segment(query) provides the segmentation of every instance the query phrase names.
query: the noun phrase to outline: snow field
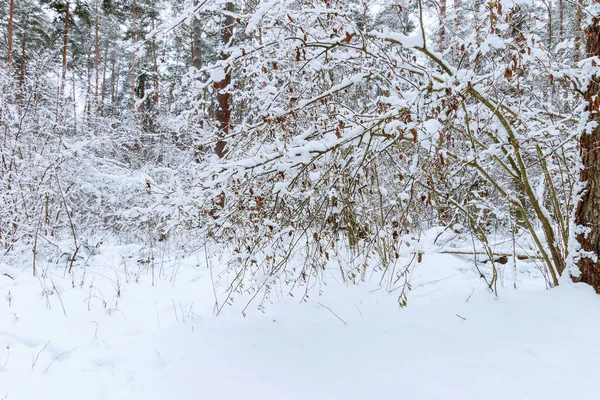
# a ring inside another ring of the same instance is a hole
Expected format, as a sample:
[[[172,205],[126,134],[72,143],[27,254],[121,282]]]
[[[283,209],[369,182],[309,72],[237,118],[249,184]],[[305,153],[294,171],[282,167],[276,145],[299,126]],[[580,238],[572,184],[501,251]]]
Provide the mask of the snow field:
[[[321,295],[313,291],[305,304],[298,303],[301,296],[287,296],[283,290],[275,293],[263,313],[251,305],[245,318],[239,313],[246,301],[241,297],[215,317],[213,287],[208,268],[193,259],[185,260],[171,280],[168,270],[151,285],[150,273],[125,272],[117,250],[110,256],[104,256],[87,269],[83,287],[79,286],[82,270],[74,274],[74,280],[55,267],[47,269],[45,277],[32,278],[29,271],[3,265],[0,271],[0,399],[110,399],[339,399],[407,398],[420,400],[509,399],[594,399],[600,352],[595,339],[600,327],[600,300],[587,286],[568,284],[547,292],[540,281],[532,280],[526,289],[501,288],[496,300],[466,264],[452,256],[429,256],[414,270],[408,308],[398,308],[397,292],[387,293],[373,281],[356,286],[342,286],[331,275]],[[217,296],[226,288],[226,278],[216,278]]]

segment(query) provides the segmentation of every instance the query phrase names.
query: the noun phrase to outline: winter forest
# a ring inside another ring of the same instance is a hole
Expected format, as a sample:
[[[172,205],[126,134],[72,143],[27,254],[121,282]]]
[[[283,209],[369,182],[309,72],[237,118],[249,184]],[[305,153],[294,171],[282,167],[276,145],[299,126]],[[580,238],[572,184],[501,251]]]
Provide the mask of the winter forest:
[[[600,0],[0,0],[0,399],[194,399],[205,396],[226,399],[352,399],[406,397],[421,400],[594,398],[599,347],[593,345],[600,322],[600,118]]]

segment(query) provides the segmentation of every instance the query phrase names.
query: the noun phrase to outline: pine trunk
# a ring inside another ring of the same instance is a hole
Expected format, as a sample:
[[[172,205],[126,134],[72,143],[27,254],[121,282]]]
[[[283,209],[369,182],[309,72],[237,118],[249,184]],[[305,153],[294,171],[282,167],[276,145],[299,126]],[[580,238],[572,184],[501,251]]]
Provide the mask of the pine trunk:
[[[94,103],[95,113],[98,114],[98,108],[99,104],[98,100],[99,86],[99,0],[96,0],[96,10],[95,33],[95,82]]]
[[[105,102],[106,82],[106,76],[108,60],[108,50],[109,44],[107,39],[103,61],[103,71],[101,89],[101,101],[99,106],[100,108],[100,115],[104,115]]]
[[[7,72],[10,73],[12,61],[13,39],[13,27],[14,5],[14,0],[10,0],[9,13],[8,29],[7,48]]]
[[[580,140],[581,154],[583,168],[580,175],[581,182],[586,182],[587,186],[576,211],[576,224],[590,229],[587,234],[579,234],[577,238],[581,246],[581,250],[596,255],[600,255],[600,110],[600,82],[596,79],[592,79],[585,94],[585,98],[588,103],[587,109],[590,113],[590,120],[597,123],[590,134],[583,134]],[[583,257],[578,261],[578,266],[581,273],[577,280],[591,285],[600,294],[600,260],[587,257]],[[588,57],[600,56],[600,18],[593,18],[591,24],[586,30],[587,41],[586,52]],[[600,0],[595,0],[599,4]]]
[[[64,82],[66,78],[67,62],[68,39],[69,27],[69,20],[70,16],[69,9],[70,5],[67,1],[65,15],[65,25],[63,37],[63,49],[62,72],[62,84],[64,88]]]
[[[153,71],[154,75],[153,79],[154,85],[154,94],[153,98],[155,111],[158,115],[159,101],[159,77],[158,66],[157,51],[157,47],[155,39],[153,37],[152,41],[153,59]],[[155,28],[155,21],[153,17],[152,22],[152,30],[156,29]]]
[[[65,11],[65,30],[63,34],[63,61],[62,78],[63,83],[67,75],[67,50],[69,47],[69,3],[67,3],[67,7]]]
[[[219,135],[217,139],[217,143],[215,149],[216,154],[222,159],[226,152],[226,141],[224,140],[229,134],[231,122],[231,103],[230,105],[231,96],[229,92],[225,90],[231,82],[231,70],[227,69],[223,80],[214,83],[215,90],[217,93],[217,99],[218,105],[215,116],[219,124]],[[233,11],[233,3],[229,2],[224,6],[227,13],[224,17],[223,25],[221,29],[221,40],[224,48],[228,47],[230,41],[233,35],[233,18],[231,14]],[[221,59],[224,60],[228,58],[228,55],[224,50],[221,55]]]
[[[70,8],[70,4],[71,3],[67,2],[65,12],[65,25],[63,34],[62,65],[61,79],[59,89],[57,105],[57,111],[56,115],[59,122],[62,118],[63,98],[65,90],[66,81],[67,63],[67,59],[69,31]]]
[[[580,61],[581,46],[582,32],[582,18],[583,0],[578,0],[576,8],[575,29],[574,27],[575,32],[574,45],[574,62],[576,63]]]
[[[564,9],[563,0],[558,0],[559,14],[559,40],[562,42],[564,39]]]
[[[547,28],[547,33],[548,49],[551,49],[553,40],[552,30],[553,26],[552,15],[552,5],[551,1],[546,3],[548,15]]]
[[[110,110],[111,114],[114,113],[115,105],[115,56],[113,55],[111,63],[111,94],[110,92],[111,103]]]
[[[135,83],[136,71],[136,54],[135,49],[132,53],[131,78],[130,86],[131,84],[130,99],[130,106],[133,110],[135,106],[135,95],[136,87]],[[133,0],[132,11],[132,38],[131,36],[132,43],[135,47],[136,39],[136,21],[137,15],[136,4],[136,0]]]
[[[25,75],[26,64],[25,59],[25,54],[27,38],[27,33],[24,33],[21,44],[21,54],[20,63],[19,80],[19,84],[21,100],[22,100],[23,94],[23,90]]]
[[[442,52],[445,48],[444,44],[445,40],[445,26],[447,9],[447,5],[446,0],[440,0],[440,20],[439,37],[440,41],[439,46],[439,50]]]
[[[198,18],[194,17],[192,24],[192,64],[196,69],[200,69],[202,66],[202,37],[201,39],[202,31],[202,26],[201,22]],[[194,3],[195,7],[198,3],[198,0],[195,0]]]

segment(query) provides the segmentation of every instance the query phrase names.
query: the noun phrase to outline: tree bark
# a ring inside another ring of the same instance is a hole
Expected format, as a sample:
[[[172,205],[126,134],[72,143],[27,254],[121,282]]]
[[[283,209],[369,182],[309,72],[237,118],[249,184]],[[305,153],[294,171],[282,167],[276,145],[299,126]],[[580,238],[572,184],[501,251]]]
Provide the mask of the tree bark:
[[[154,102],[155,113],[158,114],[159,100],[159,74],[158,69],[157,52],[157,48],[155,39],[153,37],[152,41],[153,59],[153,71],[154,75],[153,79],[154,83],[154,94],[153,98]],[[155,28],[155,21],[152,17],[152,30],[156,29]]]
[[[600,255],[600,85],[599,76],[595,76],[591,81],[585,94],[585,98],[588,103],[587,109],[590,113],[590,121],[595,121],[597,124],[590,133],[584,133],[580,140],[581,157],[583,168],[580,174],[580,180],[586,183],[587,187],[577,208],[575,221],[578,226],[589,228],[588,234],[579,234],[577,238],[581,246],[581,250],[590,254]],[[600,260],[587,257],[581,257],[578,263],[580,275],[576,280],[590,285],[600,294]],[[586,30],[587,41],[586,52],[588,57],[600,57],[600,18],[594,17],[591,24]],[[600,0],[594,0],[595,3],[600,3]]]
[[[552,30],[553,26],[552,17],[552,4],[550,0],[547,1],[543,1],[546,5],[548,14],[547,29],[548,50],[549,49],[551,49],[553,40]]]
[[[114,53],[111,59],[111,95],[110,93],[111,103],[110,109],[111,115],[114,111],[115,105],[115,65],[116,59],[115,61],[115,56]]]
[[[68,37],[69,27],[69,20],[70,16],[69,11],[70,5],[67,1],[65,15],[65,25],[63,37],[63,49],[62,72],[62,76],[63,88],[64,86],[64,82],[66,78],[67,62]]]
[[[21,46],[20,70],[19,75],[19,84],[21,100],[22,100],[25,74],[25,69],[26,65],[25,60],[25,54],[27,38],[27,33],[24,33],[23,36]]]
[[[581,50],[580,49],[581,45],[582,33],[582,18],[583,0],[578,0],[576,7],[575,29],[574,48],[574,62],[576,63],[580,61]]]
[[[563,0],[558,0],[559,14],[559,40],[562,42],[564,39],[564,9]]]
[[[447,4],[446,0],[440,0],[440,17],[439,38],[440,41],[439,46],[439,51],[442,52],[445,48],[444,44],[445,40],[445,26],[447,10]]]
[[[92,76],[91,57],[89,53],[86,55],[87,63],[86,61],[87,71],[87,77],[86,100],[86,104],[85,109],[87,117],[89,122],[91,117],[91,113],[93,100],[92,89]]]
[[[65,90],[66,81],[67,63],[68,39],[69,30],[70,8],[70,4],[71,3],[67,2],[65,12],[65,25],[63,35],[62,69],[61,78],[59,89],[57,105],[57,113],[56,111],[57,121],[62,119],[63,98]]]
[[[201,39],[202,31],[202,26],[201,22],[198,18],[194,17],[192,21],[192,64],[195,68],[199,70],[202,66],[202,37]],[[194,0],[194,6],[197,6],[199,0]]]
[[[96,0],[96,5],[95,36],[95,82],[94,103],[95,113],[97,114],[99,105],[98,101],[99,83],[99,1],[101,0]]]
[[[9,11],[8,31],[7,46],[7,73],[10,74],[11,67],[12,61],[13,39],[13,27],[14,5],[14,0],[10,0]]]
[[[104,115],[105,102],[106,82],[106,76],[108,60],[108,53],[109,41],[107,40],[106,42],[105,51],[103,59],[103,71],[101,89],[101,101],[99,105],[99,109],[100,115]]]
[[[225,139],[229,134],[231,123],[231,94],[226,89],[231,82],[231,70],[228,68],[225,72],[225,77],[220,81],[214,83],[214,87],[217,94],[217,98],[218,106],[215,115],[218,122],[219,130],[215,152],[222,159],[226,153],[226,143]],[[224,50],[228,46],[233,34],[233,18],[231,14],[234,8],[232,2],[225,3],[225,13],[223,23],[221,30],[221,40]],[[220,56],[221,60],[226,60],[228,57],[227,51],[223,50]]]
[[[462,13],[462,0],[454,0],[453,4],[454,14],[454,22],[455,26],[454,29],[458,29],[459,26],[462,21],[461,15]]]
[[[131,78],[130,105],[131,109],[133,110],[135,106],[135,95],[136,87],[135,83],[136,71],[136,61],[137,63],[135,48],[132,52]],[[132,45],[135,46],[136,40],[136,28],[137,30],[136,23],[137,14],[136,5],[136,0],[133,0],[132,11],[132,38],[131,36]]]
[[[460,37],[460,28],[463,22],[463,9],[462,0],[454,0],[453,5],[454,19],[453,28],[457,36]],[[460,44],[458,40],[457,40],[454,46],[454,58],[456,62],[459,62],[462,57],[460,49]]]

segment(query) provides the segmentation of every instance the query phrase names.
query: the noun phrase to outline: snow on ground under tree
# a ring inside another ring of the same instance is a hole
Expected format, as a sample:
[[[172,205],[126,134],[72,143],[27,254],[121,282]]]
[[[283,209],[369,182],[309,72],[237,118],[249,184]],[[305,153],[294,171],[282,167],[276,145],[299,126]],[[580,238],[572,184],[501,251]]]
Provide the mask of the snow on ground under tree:
[[[387,293],[373,281],[356,286],[340,285],[332,272],[320,296],[316,290],[304,305],[279,287],[263,313],[251,305],[245,318],[239,313],[248,299],[239,297],[217,317],[213,316],[214,294],[210,271],[199,260],[189,260],[178,268],[163,265],[162,275],[152,287],[150,276],[136,265],[126,267],[116,251],[114,258],[105,257],[88,269],[81,288],[83,270],[76,273],[73,279],[54,266],[37,279],[30,277],[30,270],[0,265],[0,399],[118,400],[187,399],[399,399],[490,400],[595,398],[600,348],[596,345],[600,324],[600,299],[587,286],[568,284],[546,291],[538,278],[523,282],[521,289],[502,288],[496,300],[467,263],[448,255],[427,256],[414,272],[408,308],[398,308],[397,292]],[[216,279],[217,296],[221,296],[227,279]]]

